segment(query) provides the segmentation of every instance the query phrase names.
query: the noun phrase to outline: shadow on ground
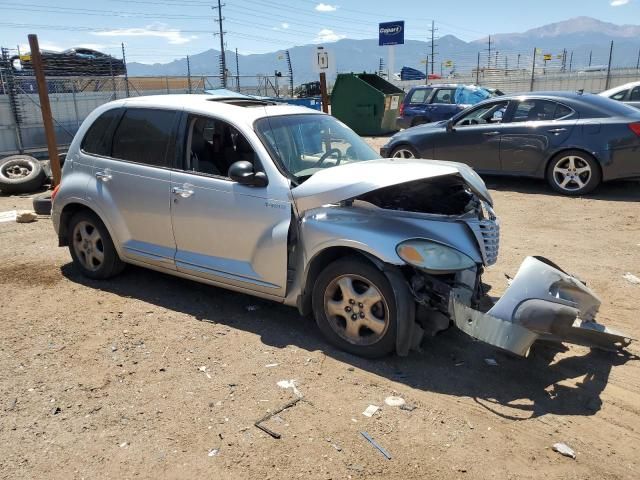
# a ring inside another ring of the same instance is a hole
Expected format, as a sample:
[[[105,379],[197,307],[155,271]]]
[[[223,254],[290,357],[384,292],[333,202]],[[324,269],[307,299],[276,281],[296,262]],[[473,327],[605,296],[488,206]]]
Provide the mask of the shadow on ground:
[[[525,359],[513,356],[471,339],[456,329],[451,329],[423,343],[421,352],[412,352],[408,358],[393,356],[379,360],[366,360],[335,349],[325,341],[311,319],[301,317],[295,309],[246,295],[130,266],[117,278],[107,281],[94,281],[81,276],[70,263],[61,267],[63,275],[72,282],[153,304],[157,306],[192,316],[194,320],[221,324],[258,335],[264,344],[279,348],[291,345],[310,351],[321,351],[334,359],[416,389],[463,397],[470,397],[499,416],[516,419],[535,418],[546,414],[567,415],[592,415],[601,408],[600,395],[607,383],[612,367],[636,358],[625,352],[611,353],[593,350],[584,355],[565,358],[553,363],[554,357],[564,349],[561,345],[537,346],[531,356]],[[585,377],[574,386],[559,385],[563,380]],[[495,358],[499,365],[493,368],[485,363],[484,358]]]
[[[530,194],[536,194],[566,198],[566,196],[556,192],[549,186],[545,180],[520,177],[496,176],[482,176],[488,188],[492,190]],[[640,202],[640,182],[634,181],[613,181],[601,184],[593,193],[583,196],[592,200],[632,202]]]

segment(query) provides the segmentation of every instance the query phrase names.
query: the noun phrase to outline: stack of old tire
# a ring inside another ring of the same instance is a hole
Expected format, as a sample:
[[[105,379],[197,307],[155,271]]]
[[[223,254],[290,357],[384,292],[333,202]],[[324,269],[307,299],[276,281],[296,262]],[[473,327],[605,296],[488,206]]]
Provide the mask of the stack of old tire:
[[[6,195],[32,193],[38,191],[42,186],[50,175],[47,172],[44,165],[40,161],[33,157],[28,155],[13,155],[0,160],[0,193]],[[50,193],[46,193],[33,199],[33,204],[36,213],[46,215],[50,214],[51,203],[50,198]]]

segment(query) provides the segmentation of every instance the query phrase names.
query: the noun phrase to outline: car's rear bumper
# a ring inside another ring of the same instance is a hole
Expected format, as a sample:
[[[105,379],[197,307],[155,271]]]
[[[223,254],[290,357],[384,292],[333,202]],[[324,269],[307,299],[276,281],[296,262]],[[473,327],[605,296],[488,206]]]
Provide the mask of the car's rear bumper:
[[[449,314],[456,326],[474,338],[522,356],[526,355],[534,342],[538,340],[565,342],[611,350],[627,346],[631,340],[630,336],[610,329],[596,322],[595,317],[601,302],[583,282],[557,268],[549,261],[536,257],[527,257],[523,263],[504,296],[500,298],[488,312],[484,313],[469,307],[469,289],[453,289],[450,296]]]

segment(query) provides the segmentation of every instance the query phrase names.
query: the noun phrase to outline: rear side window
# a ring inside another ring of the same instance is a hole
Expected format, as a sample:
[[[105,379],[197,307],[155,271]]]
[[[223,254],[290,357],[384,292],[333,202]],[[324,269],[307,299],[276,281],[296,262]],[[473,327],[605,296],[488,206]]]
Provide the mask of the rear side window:
[[[411,104],[420,104],[425,103],[431,93],[432,89],[428,88],[418,89],[414,90],[410,97],[409,102]]]
[[[438,89],[431,103],[451,104],[455,103],[455,89]]]
[[[170,151],[174,151],[172,143],[172,134],[176,113],[172,111],[152,109],[139,109],[127,109],[114,134],[113,141],[112,157],[133,162],[162,167],[171,167],[173,158]]]
[[[628,90],[624,90],[622,91],[610,96],[611,99],[621,101],[625,98],[628,92]]]
[[[541,121],[546,121],[558,119],[568,116],[573,112],[570,108],[552,101],[537,99],[532,99],[519,102],[513,116],[512,122]]]
[[[121,115],[121,109],[112,109],[105,112],[98,117],[89,128],[82,141],[81,146],[81,150],[87,153],[98,155],[107,156],[111,155],[108,131],[113,121]]]
[[[561,104],[556,104],[556,107],[554,115],[554,119],[560,119],[569,115],[574,111],[568,107]]]

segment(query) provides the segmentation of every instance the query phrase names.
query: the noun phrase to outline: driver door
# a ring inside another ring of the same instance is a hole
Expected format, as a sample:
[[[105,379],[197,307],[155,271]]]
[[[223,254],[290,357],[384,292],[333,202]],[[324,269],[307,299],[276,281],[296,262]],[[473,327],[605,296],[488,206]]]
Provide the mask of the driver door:
[[[481,172],[496,172],[500,170],[500,155],[501,123],[508,106],[508,101],[503,100],[483,104],[474,108],[456,120],[453,126],[453,130],[448,132],[444,135],[438,136],[434,149],[434,158],[438,160],[446,160],[464,163]]]
[[[189,115],[184,128],[185,148],[182,165],[171,173],[171,214],[176,247],[175,261],[177,271],[227,285],[236,286],[279,297],[284,297],[286,288],[287,260],[287,240],[292,208],[291,201],[274,182],[264,187],[241,185],[228,177],[228,169],[234,162],[242,160],[252,162],[256,171],[261,170],[261,163],[252,146],[244,135],[232,125],[218,119]]]

